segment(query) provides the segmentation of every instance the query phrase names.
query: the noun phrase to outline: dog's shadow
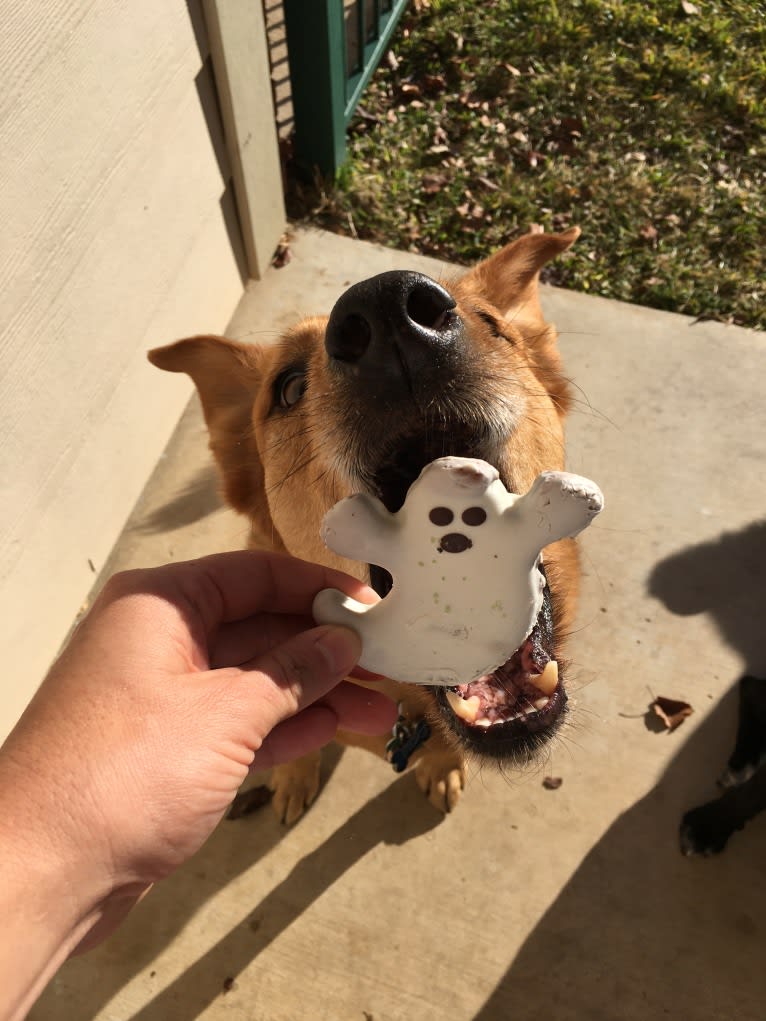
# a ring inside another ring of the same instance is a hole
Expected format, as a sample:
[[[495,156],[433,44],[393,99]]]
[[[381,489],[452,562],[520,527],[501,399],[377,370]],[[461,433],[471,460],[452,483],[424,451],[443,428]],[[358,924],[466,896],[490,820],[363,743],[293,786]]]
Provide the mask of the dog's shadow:
[[[348,870],[379,844],[402,844],[427,832],[443,820],[443,816],[425,802],[412,774],[406,774],[392,783],[345,821],[325,842],[303,858],[283,880],[243,920],[136,1013],[130,1021],[166,1021],[170,1017],[196,1019],[221,993],[224,980],[232,980]],[[75,991],[78,1018],[91,1018],[122,988],[161,954],[206,901],[268,854],[286,833],[266,807],[248,820],[225,821],[199,854],[185,866],[184,872],[158,885],[135,911],[143,916],[135,925],[124,927],[110,951],[108,942],[95,955],[105,953],[101,965],[94,970],[93,954],[67,962],[67,985]],[[343,753],[337,745],[325,750],[332,771]],[[45,999],[30,1015],[30,1021],[45,1017]]]
[[[196,470],[174,497],[148,513],[137,525],[138,532],[142,534],[160,534],[193,524],[209,516],[225,506],[220,494],[218,476],[214,465],[210,463],[202,466]]]
[[[688,859],[679,852],[679,822],[687,809],[716,795],[715,780],[728,759],[736,733],[738,702],[736,677],[731,686],[681,748],[652,790],[615,821],[588,854],[522,946],[513,963],[473,1021],[502,1021],[517,1016],[529,1021],[680,1017],[699,1019],[728,1018],[751,1021],[762,1018],[766,979],[762,964],[766,910],[766,813],[732,839],[722,857]],[[763,672],[765,647],[762,606],[766,571],[766,522],[761,522],[683,550],[660,562],[650,574],[648,591],[679,617],[709,612],[723,639],[741,655],[745,669]],[[704,672],[705,664],[690,662],[689,669]],[[682,730],[667,739],[684,739]]]

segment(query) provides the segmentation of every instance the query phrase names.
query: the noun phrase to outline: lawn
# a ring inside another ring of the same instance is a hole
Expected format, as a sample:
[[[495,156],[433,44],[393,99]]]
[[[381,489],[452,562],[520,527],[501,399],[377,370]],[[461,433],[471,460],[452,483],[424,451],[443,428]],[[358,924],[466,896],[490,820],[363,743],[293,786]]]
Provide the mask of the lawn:
[[[513,1],[419,0],[408,9],[352,123],[349,134],[349,158],[334,184],[293,194],[292,210],[332,230],[468,264],[535,224],[552,231],[579,224],[584,231],[572,254],[548,270],[547,281],[588,293],[743,325],[766,328],[766,3],[689,0],[523,0]]]

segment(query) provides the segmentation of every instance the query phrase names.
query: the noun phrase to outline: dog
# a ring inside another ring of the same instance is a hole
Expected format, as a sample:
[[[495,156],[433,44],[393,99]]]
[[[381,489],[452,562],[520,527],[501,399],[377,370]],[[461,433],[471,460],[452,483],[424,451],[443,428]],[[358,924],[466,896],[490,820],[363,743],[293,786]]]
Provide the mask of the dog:
[[[351,286],[338,300],[328,317],[303,319],[273,344],[247,344],[213,336],[195,336],[149,352],[149,360],[160,369],[190,374],[198,390],[226,502],[250,520],[250,547],[277,550],[343,570],[371,584],[382,597],[390,590],[391,578],[378,564],[366,566],[334,555],[319,540],[324,514],[343,497],[359,491],[377,496],[391,513],[400,509],[410,486],[427,463],[445,455],[479,458],[496,467],[508,491],[525,494],[540,471],[564,469],[564,420],[573,397],[563,370],[554,326],[544,320],[538,297],[539,274],[544,265],[570,248],[581,231],[573,228],[559,234],[531,233],[518,238],[454,280],[440,283],[414,271],[387,272]],[[544,550],[545,598],[534,630],[508,662],[490,676],[452,690],[384,680],[378,685],[400,704],[400,721],[391,740],[340,733],[340,741],[375,751],[400,770],[412,764],[420,787],[437,809],[449,813],[461,798],[470,756],[523,767],[562,724],[567,712],[565,640],[572,629],[580,581],[576,541],[564,538]],[[283,823],[293,823],[313,801],[319,790],[319,753],[276,768],[271,776],[274,808]],[[542,700],[533,682],[553,659],[558,663],[558,682],[552,695]],[[479,726],[462,704],[477,694],[484,724]]]
[[[718,782],[723,791],[720,797],[686,812],[682,819],[680,830],[680,842],[682,853],[688,856],[697,854],[707,856],[722,852],[731,836],[744,827],[747,822],[766,808],[766,680],[745,674],[739,681],[739,719],[735,746],[726,768]]]

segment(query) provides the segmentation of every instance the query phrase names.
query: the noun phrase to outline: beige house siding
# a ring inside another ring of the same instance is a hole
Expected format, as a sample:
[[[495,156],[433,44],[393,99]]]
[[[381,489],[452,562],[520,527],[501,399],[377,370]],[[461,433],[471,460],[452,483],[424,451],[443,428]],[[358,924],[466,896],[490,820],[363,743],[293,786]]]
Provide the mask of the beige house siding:
[[[0,482],[0,647],[5,665],[0,690],[0,739],[16,719],[47,668],[174,427],[191,391],[186,379],[157,372],[144,359],[147,348],[190,333],[223,330],[242,292],[247,262],[238,223],[201,6],[196,0],[134,0],[130,3],[75,0],[0,0],[3,31],[0,43]],[[264,60],[252,72],[269,82]]]

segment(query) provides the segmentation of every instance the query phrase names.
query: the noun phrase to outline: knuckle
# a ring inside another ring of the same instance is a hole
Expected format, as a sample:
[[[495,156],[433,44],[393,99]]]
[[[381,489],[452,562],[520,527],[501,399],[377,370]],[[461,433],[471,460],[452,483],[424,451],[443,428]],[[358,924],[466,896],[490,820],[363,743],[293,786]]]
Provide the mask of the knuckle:
[[[272,679],[283,692],[286,697],[297,706],[306,681],[306,665],[293,649],[284,646],[274,650],[272,654]]]
[[[149,591],[151,586],[152,573],[150,569],[142,568],[137,568],[119,572],[109,577],[102,588],[101,597],[108,601],[115,601],[126,596]]]

